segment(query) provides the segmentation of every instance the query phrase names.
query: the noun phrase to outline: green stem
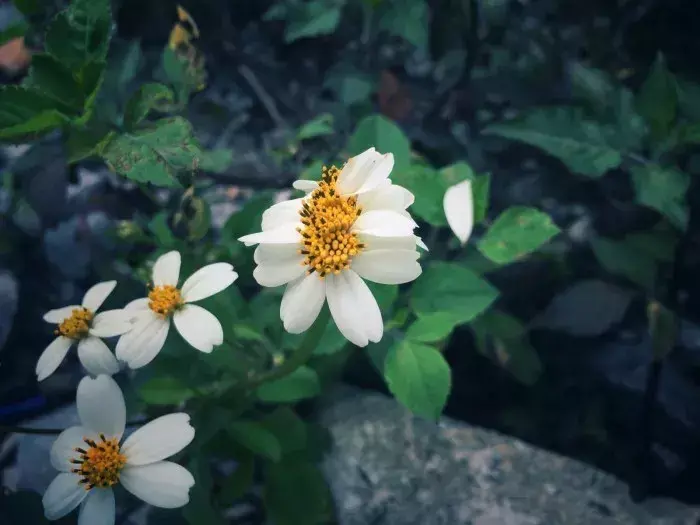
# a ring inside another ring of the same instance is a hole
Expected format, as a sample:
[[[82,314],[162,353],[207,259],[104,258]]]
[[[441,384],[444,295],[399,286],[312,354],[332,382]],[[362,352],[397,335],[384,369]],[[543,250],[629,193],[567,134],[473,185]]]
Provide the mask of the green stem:
[[[298,349],[287,359],[279,366],[262,373],[247,380],[237,386],[247,389],[254,389],[262,384],[280,379],[289,375],[308,362],[312,356],[322,338],[330,318],[330,312],[328,308],[324,307],[313,325],[307,332]]]

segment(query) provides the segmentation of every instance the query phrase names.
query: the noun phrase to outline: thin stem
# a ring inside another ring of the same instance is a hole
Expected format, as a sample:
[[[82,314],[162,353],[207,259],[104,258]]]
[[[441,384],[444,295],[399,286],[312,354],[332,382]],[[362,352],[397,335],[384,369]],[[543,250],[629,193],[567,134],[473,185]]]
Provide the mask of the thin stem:
[[[46,428],[34,428],[9,425],[0,425],[0,434],[11,433],[29,434],[38,435],[57,435],[63,432],[66,429]],[[130,422],[127,422],[126,426],[140,426],[150,421],[150,419],[143,419]]]
[[[280,379],[289,375],[308,362],[316,349],[325,331],[327,325],[330,319],[330,312],[328,308],[323,308],[316,321],[306,334],[299,347],[292,355],[279,366],[251,378],[236,386],[248,389],[253,389],[265,383]]]

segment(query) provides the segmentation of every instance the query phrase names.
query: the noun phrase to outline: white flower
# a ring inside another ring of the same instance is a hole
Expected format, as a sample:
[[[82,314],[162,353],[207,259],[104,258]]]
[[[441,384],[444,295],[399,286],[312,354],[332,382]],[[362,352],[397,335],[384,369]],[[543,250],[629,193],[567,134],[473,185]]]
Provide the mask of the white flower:
[[[36,365],[36,373],[39,381],[46,379],[55,371],[64,359],[73,343],[78,342],[78,356],[83,366],[91,375],[113,374],[119,371],[119,363],[107,346],[100,338],[118,336],[131,329],[128,314],[121,310],[110,310],[94,315],[116,286],[116,281],[108,281],[96,284],[86,292],[81,305],[73,305],[49,311],[42,318],[47,322],[59,325],[55,331],[58,336],[43,352]]]
[[[188,343],[198,350],[208,353],[212,351],[214,346],[223,344],[223,330],[221,324],[213,314],[201,307],[192,303],[211,296],[227,288],[237,279],[238,275],[229,263],[215,263],[203,267],[191,275],[184,283],[181,288],[177,288],[180,273],[181,257],[179,252],[171,251],[159,257],[154,264],[152,272],[153,287],[147,297],[132,301],[124,309],[131,314],[133,329],[121,337],[116,345],[116,355],[133,369],[143,367],[152,361],[164,345],[170,327],[171,317],[177,330]]]
[[[421,273],[416,246],[420,240],[414,235],[416,224],[406,210],[414,202],[414,195],[404,188],[390,183],[389,176],[394,163],[393,154],[380,154],[373,147],[348,161],[341,171],[334,167],[324,169],[321,182],[297,181],[295,187],[309,192],[305,197],[276,204],[264,212],[262,219],[262,232],[245,236],[239,239],[248,246],[258,244],[254,256],[257,266],[253,274],[259,284],[270,287],[287,285],[281,304],[280,315],[286,330],[291,333],[303,333],[313,324],[326,300],[333,318],[341,333],[350,341],[359,346],[379,341],[383,334],[383,321],[377,302],[363,279],[384,284],[402,284],[416,279]]]
[[[471,180],[466,180],[448,188],[444,196],[443,203],[444,212],[448,223],[453,232],[463,245],[466,243],[472,232],[474,223],[473,198]]]
[[[163,460],[179,452],[193,440],[195,432],[189,422],[189,415],[182,413],[169,414],[156,419],[137,430],[121,443],[125,428],[126,414],[124,398],[118,384],[110,376],[102,375],[94,379],[87,377],[79,383],[76,399],[81,425],[68,428],[59,435],[52,447],[50,454],[51,464],[60,472],[47,489],[43,497],[45,517],[50,520],[60,519],[80,505],[78,525],[113,525],[115,518],[115,501],[112,487],[119,484],[146,503],[163,508],[178,508],[189,502],[189,490],[194,484],[194,479],[188,470],[178,464]]]

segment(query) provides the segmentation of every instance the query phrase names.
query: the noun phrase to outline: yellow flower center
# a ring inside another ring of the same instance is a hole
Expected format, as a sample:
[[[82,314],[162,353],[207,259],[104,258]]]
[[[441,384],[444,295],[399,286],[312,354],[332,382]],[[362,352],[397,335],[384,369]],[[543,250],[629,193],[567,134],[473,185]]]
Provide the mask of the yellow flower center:
[[[73,339],[80,339],[86,336],[89,330],[91,321],[95,315],[88,308],[81,307],[73,309],[70,317],[62,321],[54,333],[66,337]]]
[[[160,286],[156,286],[148,293],[149,302],[148,307],[157,314],[163,317],[167,317],[173,314],[175,310],[181,307],[184,303],[181,296],[180,290],[171,285],[162,285]]]
[[[322,178],[317,189],[313,191],[300,212],[303,228],[298,229],[303,237],[300,253],[306,256],[302,264],[308,267],[308,274],[317,271],[321,279],[330,273],[338,274],[343,270],[349,268],[352,259],[365,247],[350,229],[361,213],[361,209],[357,204],[357,198],[353,196],[340,196],[337,189],[337,180],[340,170],[334,166],[328,168],[324,166]]]
[[[71,471],[80,476],[80,483],[84,485],[87,491],[95,487],[108,488],[118,483],[120,473],[126,462],[126,457],[120,451],[119,443],[117,438],[107,439],[104,434],[100,434],[101,441],[97,442],[88,438],[84,438],[87,448],[75,448],[80,455],[70,460],[72,464],[80,465]]]

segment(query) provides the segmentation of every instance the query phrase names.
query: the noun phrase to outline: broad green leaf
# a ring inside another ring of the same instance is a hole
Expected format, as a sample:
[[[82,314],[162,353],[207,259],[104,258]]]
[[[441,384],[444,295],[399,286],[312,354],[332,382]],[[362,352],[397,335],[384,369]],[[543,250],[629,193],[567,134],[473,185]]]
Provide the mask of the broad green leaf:
[[[348,107],[367,101],[374,90],[374,80],[372,76],[354,69],[348,66],[342,66],[331,70],[328,74],[324,82],[324,86],[334,92],[337,99],[344,105]]]
[[[48,97],[55,100],[57,108],[65,108],[66,112],[76,115],[82,111],[85,101],[85,97],[81,87],[75,80],[72,73],[53,56],[43,53],[32,55],[32,61],[28,76],[24,81],[23,85],[42,93]]]
[[[330,34],[334,32],[340,20],[341,4],[334,0],[313,0],[291,6],[291,10],[287,16],[287,24],[285,34],[285,41],[288,43],[304,38]]]
[[[38,13],[43,3],[41,0],[12,0],[12,2],[19,12],[23,14],[26,17]]]
[[[253,485],[255,472],[255,457],[251,454],[247,454],[237,459],[237,464],[235,470],[224,480],[219,496],[219,500],[223,506],[229,507],[236,501],[243,497]]]
[[[518,206],[514,206],[503,212],[493,223],[478,244],[479,251],[488,258],[499,264],[507,264],[522,258],[537,249],[559,233],[559,229],[552,221],[548,215],[536,209]]]
[[[361,120],[350,139],[347,148],[350,154],[354,156],[373,146],[379,153],[393,153],[395,162],[394,170],[399,171],[408,168],[410,162],[411,152],[410,142],[401,129],[395,124],[381,115],[371,115]]]
[[[157,121],[151,126],[137,132],[118,135],[102,149],[101,155],[112,169],[118,173],[138,182],[148,182],[158,186],[179,187],[177,176],[178,172],[193,170],[199,165],[200,149],[193,139],[191,125],[180,116]]]
[[[156,377],[145,382],[139,389],[139,395],[148,405],[177,405],[190,399],[194,396],[194,392],[186,385],[174,378],[170,377]]]
[[[182,515],[189,525],[225,525],[227,523],[221,515],[221,510],[215,507],[212,500],[213,484],[209,461],[201,451],[196,456],[191,459],[187,467],[190,472],[196,480],[194,486],[190,488],[189,495],[189,502],[182,510]]]
[[[408,340],[404,340],[394,345],[387,356],[384,365],[384,375],[388,388],[398,401],[404,405],[415,414],[430,419],[438,419],[447,401],[451,386],[451,374],[449,366],[441,354],[435,348],[421,343]]]
[[[676,78],[676,82],[678,90],[679,102],[679,111],[681,115],[692,121],[700,121],[700,84],[681,78]]]
[[[233,151],[229,149],[218,149],[214,150],[205,150],[201,152],[199,167],[199,169],[209,172],[216,173],[222,173],[226,172],[233,162]]]
[[[591,242],[591,247],[600,264],[613,274],[621,275],[648,290],[653,290],[656,274],[656,261],[647,254],[642,253],[625,239],[618,241],[601,237],[595,237]]]
[[[9,42],[17,38],[24,37],[29,27],[25,20],[21,20],[0,31],[0,46],[4,45]]]
[[[343,349],[348,342],[346,338],[342,335],[335,324],[331,322],[327,324],[322,337],[314,351],[314,355],[330,355],[335,354]],[[304,334],[290,334],[285,332],[282,339],[282,347],[292,351],[296,349],[304,338]],[[274,311],[275,317],[275,321],[278,322],[279,314],[279,306]]]
[[[533,110],[522,118],[489,126],[484,132],[485,134],[496,135],[528,144],[539,148],[562,161],[571,171],[595,178],[599,178],[611,169],[618,167],[622,161],[621,153],[606,141],[606,131],[597,123],[586,119],[581,112],[573,108],[548,108]]]
[[[37,137],[58,127],[68,120],[57,108],[56,102],[42,93],[24,87],[14,86],[7,86],[0,89],[0,139],[19,139],[31,137]]]
[[[282,447],[277,437],[261,423],[252,421],[246,421],[241,420],[231,422],[225,426],[225,430],[235,441],[256,454],[269,460],[276,462],[280,460],[282,456]]]
[[[613,94],[617,87],[617,82],[609,75],[604,71],[586,66],[579,62],[573,62],[569,68],[569,76],[571,83],[571,87],[574,98],[581,99],[586,102],[588,106],[600,116],[603,117],[609,108]]]
[[[330,518],[331,495],[323,476],[316,466],[310,463],[298,460],[291,459],[268,465],[265,471],[265,484],[263,490],[263,500],[268,517],[277,525],[317,525],[324,522]]]
[[[402,38],[422,50],[426,50],[428,45],[428,32],[430,17],[430,12],[427,3],[410,0],[396,0],[384,3],[387,7],[380,16],[379,23],[379,27],[391,34]]]
[[[174,95],[171,89],[163,84],[153,83],[148,83],[142,85],[139,89],[128,102],[125,109],[124,121],[127,127],[132,128],[140,123],[148,116],[151,111],[162,111],[168,108],[174,101]]]
[[[323,161],[314,161],[303,169],[299,176],[299,179],[304,180],[319,180],[322,173],[322,169],[325,164]]]
[[[640,204],[657,210],[667,218],[679,229],[685,230],[688,222],[688,210],[686,202],[686,193],[690,184],[689,176],[684,172],[668,167],[664,167],[654,164],[647,164],[640,166],[634,166],[630,169],[637,200]]]
[[[269,403],[288,403],[314,397],[320,394],[321,389],[319,379],[315,371],[307,366],[302,366],[290,374],[280,379],[267,383],[262,384],[256,391],[257,398],[261,401]]]
[[[168,223],[168,211],[161,211],[152,218],[148,225],[148,228],[154,236],[157,242],[160,247],[167,247],[171,246],[175,243],[176,239]]]
[[[283,455],[302,450],[307,446],[307,425],[290,407],[279,407],[262,418],[260,423],[264,426],[277,437],[280,443],[281,449]]]
[[[432,343],[444,340],[450,335],[456,324],[454,316],[448,313],[437,312],[433,314],[429,314],[419,318],[408,327],[406,334],[406,338],[412,341],[426,343]]]
[[[527,327],[517,318],[496,309],[491,309],[483,313],[471,323],[472,328],[478,332],[485,333],[498,336],[505,339],[517,339],[527,335]]]
[[[110,132],[108,126],[96,126],[92,127],[76,126],[70,126],[66,131],[64,135],[68,159],[68,163],[72,164],[90,157],[99,155],[99,151],[113,138],[115,132]]]
[[[260,231],[262,215],[265,210],[273,204],[271,193],[261,192],[256,194],[246,201],[240,211],[232,214],[223,226],[221,236],[227,242],[236,242],[239,237],[258,231]]]
[[[675,79],[668,69],[663,55],[659,52],[646,79],[636,99],[636,106],[638,111],[647,121],[656,140],[660,140],[666,137],[676,117],[678,106],[678,90]]]
[[[333,134],[333,115],[329,113],[323,113],[306,123],[298,130],[296,139],[300,141],[321,136]]]
[[[256,341],[258,342],[266,340],[265,336],[257,327],[243,323],[238,322],[233,324],[232,328],[236,338],[245,341]]]
[[[469,269],[458,264],[443,262],[437,262],[427,267],[421,276],[412,287],[411,304],[417,316],[424,317],[439,312],[452,315],[456,322],[463,323],[469,322],[484,311],[495,301],[499,294],[498,290]]]

